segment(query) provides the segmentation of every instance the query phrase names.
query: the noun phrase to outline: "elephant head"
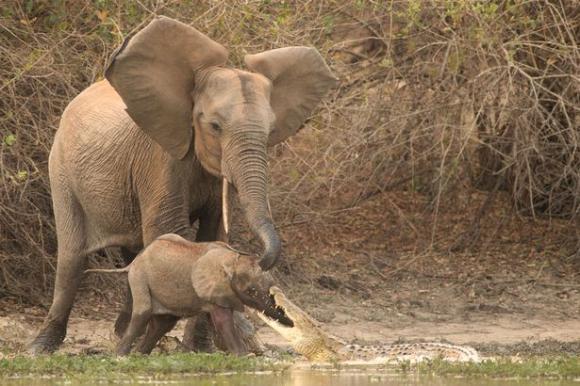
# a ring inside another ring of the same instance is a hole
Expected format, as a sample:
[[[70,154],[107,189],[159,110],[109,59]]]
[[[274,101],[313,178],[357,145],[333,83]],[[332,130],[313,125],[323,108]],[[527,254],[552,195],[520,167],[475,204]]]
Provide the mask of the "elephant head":
[[[274,283],[272,276],[267,272],[262,271],[257,258],[224,248],[212,248],[201,257],[193,264],[191,279],[196,293],[204,302],[239,311],[243,311],[243,305],[250,307],[261,312],[270,318],[286,326],[292,327],[293,323],[285,314],[281,308],[277,307],[271,294]]]
[[[270,214],[267,196],[267,146],[276,144],[298,131],[319,101],[337,81],[316,49],[305,47],[292,47],[276,49],[245,57],[245,62],[250,72],[223,67],[227,59],[226,49],[192,27],[165,17],[158,17],[132,37],[128,38],[114,54],[104,75],[126,103],[126,111],[139,127],[173,157],[183,159],[193,152],[202,167],[215,176],[224,178],[224,191],[230,182],[236,189],[250,229],[261,239],[264,249],[260,262],[262,269],[270,269],[279,258],[281,245]]]

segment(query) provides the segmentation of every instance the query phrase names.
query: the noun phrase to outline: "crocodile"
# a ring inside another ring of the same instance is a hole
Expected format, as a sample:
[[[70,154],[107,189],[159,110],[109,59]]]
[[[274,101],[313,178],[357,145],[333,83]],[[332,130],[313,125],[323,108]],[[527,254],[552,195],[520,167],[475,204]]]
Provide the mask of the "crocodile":
[[[277,287],[271,287],[270,293],[276,304],[292,321],[295,326],[289,327],[284,325],[257,311],[258,317],[280,334],[288,341],[295,351],[314,362],[340,362],[345,361],[357,363],[362,362],[373,364],[377,364],[400,361],[408,361],[414,363],[427,360],[440,359],[449,361],[468,362],[466,361],[480,362],[481,358],[475,349],[467,346],[460,346],[446,343],[432,342],[397,344],[364,345],[343,343],[339,338],[330,335],[321,328],[320,324],[287,298],[283,292]]]

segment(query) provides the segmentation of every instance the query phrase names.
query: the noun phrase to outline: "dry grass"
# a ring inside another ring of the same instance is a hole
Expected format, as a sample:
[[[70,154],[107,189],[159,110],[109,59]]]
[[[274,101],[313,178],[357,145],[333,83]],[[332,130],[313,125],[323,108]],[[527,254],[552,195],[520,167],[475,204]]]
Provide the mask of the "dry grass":
[[[513,0],[487,2],[411,1],[311,1],[297,2],[243,1],[220,2],[138,1],[101,0],[97,1],[19,1],[0,8],[0,247],[0,294],[14,295],[29,301],[46,301],[52,284],[56,251],[47,172],[47,157],[61,111],[76,94],[100,77],[107,57],[126,35],[147,23],[157,13],[189,23],[231,49],[231,64],[239,65],[242,54],[290,45],[313,45],[320,50],[342,82],[299,135],[272,151],[272,200],[276,219],[282,227],[313,219],[328,221],[335,212],[351,209],[374,195],[387,191],[414,191],[428,196],[432,238],[436,242],[442,206],[473,186],[491,191],[490,202],[498,190],[510,190],[514,208],[522,214],[576,218],[579,211],[580,186],[578,60],[579,10],[572,1]],[[478,241],[477,232],[469,230],[457,247],[462,249]],[[473,230],[486,211],[485,202],[473,222]]]

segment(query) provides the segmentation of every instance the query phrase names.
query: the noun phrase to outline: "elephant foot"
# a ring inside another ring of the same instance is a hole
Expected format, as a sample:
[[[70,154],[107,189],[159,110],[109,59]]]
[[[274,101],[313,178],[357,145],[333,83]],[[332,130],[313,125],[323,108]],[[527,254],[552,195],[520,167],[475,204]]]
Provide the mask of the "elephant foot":
[[[129,313],[124,312],[120,312],[115,322],[114,328],[114,332],[115,334],[118,338],[122,338],[128,326],[131,319],[131,314]]]
[[[27,352],[32,355],[49,354],[56,351],[65,338],[66,332],[66,324],[52,321],[54,322],[47,322],[32,342],[28,345]]]
[[[194,352],[211,353],[215,351],[212,336],[215,334],[209,313],[204,313],[196,317],[189,319],[185,327],[182,343],[183,346],[186,351]]]

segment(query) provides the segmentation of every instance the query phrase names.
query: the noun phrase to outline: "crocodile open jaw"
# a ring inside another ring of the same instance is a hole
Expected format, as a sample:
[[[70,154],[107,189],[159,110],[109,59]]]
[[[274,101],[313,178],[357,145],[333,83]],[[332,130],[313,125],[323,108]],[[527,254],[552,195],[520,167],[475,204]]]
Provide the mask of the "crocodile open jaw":
[[[317,322],[288,299],[280,289],[276,287],[271,287],[270,293],[277,307],[281,309],[288,319],[292,321],[292,327],[283,324],[276,320],[269,317],[262,313],[258,313],[258,316],[266,323],[286,339],[297,352],[303,355],[308,359],[314,361],[329,361],[341,359],[338,353],[338,351],[343,345],[321,330]]]

